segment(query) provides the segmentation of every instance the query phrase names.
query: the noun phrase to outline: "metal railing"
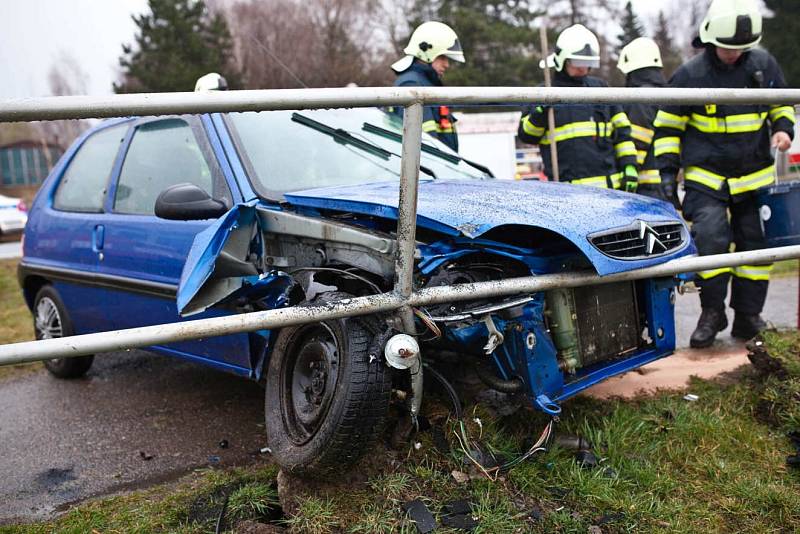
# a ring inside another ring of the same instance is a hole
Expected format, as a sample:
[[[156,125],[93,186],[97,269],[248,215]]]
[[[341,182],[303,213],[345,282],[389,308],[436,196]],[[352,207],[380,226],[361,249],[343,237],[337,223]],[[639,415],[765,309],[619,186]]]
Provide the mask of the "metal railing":
[[[660,265],[602,277],[587,272],[562,273],[414,290],[413,283],[417,201],[423,104],[536,103],[545,104],[655,102],[662,104],[746,103],[779,105],[800,102],[800,90],[726,89],[599,88],[590,90],[573,88],[442,88],[365,88],[240,91],[217,93],[138,94],[101,97],[53,97],[0,100],[0,121],[48,120],[143,115],[314,108],[364,107],[398,105],[405,106],[397,235],[398,248],[395,265],[395,286],[393,292],[348,299],[316,306],[286,308],[228,316],[0,346],[0,365],[77,356],[235,333],[277,328],[337,318],[400,310],[404,329],[411,330],[414,325],[410,307],[534,292],[563,287],[576,287],[671,275],[688,272],[800,258],[800,245],[712,256],[677,259]]]

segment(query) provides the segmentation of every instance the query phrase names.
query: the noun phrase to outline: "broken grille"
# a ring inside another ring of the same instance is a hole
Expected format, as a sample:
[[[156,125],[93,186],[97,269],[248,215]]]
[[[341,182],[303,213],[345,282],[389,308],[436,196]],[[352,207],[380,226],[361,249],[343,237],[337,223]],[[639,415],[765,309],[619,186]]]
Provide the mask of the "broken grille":
[[[685,227],[682,223],[676,221],[657,223],[647,223],[643,221],[638,221],[629,227],[619,228],[590,236],[589,239],[593,246],[606,255],[613,258],[630,260],[657,257],[681,248],[686,243],[687,235]]]

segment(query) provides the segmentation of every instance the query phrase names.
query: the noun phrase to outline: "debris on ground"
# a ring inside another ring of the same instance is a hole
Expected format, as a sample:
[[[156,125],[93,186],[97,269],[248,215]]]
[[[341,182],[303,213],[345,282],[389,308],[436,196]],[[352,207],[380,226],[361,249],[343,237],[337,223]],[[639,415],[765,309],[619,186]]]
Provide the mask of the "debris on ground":
[[[226,439],[222,439],[218,444],[219,448],[222,449],[227,449],[229,446],[229,441]]]
[[[447,527],[469,531],[471,531],[478,526],[478,521],[472,514],[472,508],[470,502],[465,499],[460,499],[444,504],[442,512],[442,524]]]
[[[144,451],[139,451],[139,455],[141,459],[147,461],[152,460],[155,456]]]
[[[699,396],[694,394],[687,394],[683,396],[683,400],[685,400],[691,402],[695,402],[699,400]]]
[[[434,517],[422,500],[418,499],[414,499],[403,504],[402,507],[410,519],[414,522],[418,532],[424,534],[431,532],[436,529],[438,525]]]
[[[748,351],[747,356],[759,374],[775,376],[781,379],[792,377],[800,377],[800,332],[779,332],[765,331],[746,344]]]
[[[599,462],[596,456],[592,451],[583,449],[576,452],[575,457],[576,462],[583,468],[588,469],[592,469],[598,466]]]

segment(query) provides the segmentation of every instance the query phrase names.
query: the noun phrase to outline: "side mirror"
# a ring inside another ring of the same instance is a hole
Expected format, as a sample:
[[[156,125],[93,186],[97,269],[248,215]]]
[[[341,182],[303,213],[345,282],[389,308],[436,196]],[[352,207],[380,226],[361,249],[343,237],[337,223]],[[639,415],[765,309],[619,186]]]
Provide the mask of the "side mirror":
[[[225,202],[211,198],[206,191],[194,184],[184,183],[171,186],[160,193],[156,200],[154,211],[157,217],[170,220],[199,220],[217,218],[226,213],[230,208]]]

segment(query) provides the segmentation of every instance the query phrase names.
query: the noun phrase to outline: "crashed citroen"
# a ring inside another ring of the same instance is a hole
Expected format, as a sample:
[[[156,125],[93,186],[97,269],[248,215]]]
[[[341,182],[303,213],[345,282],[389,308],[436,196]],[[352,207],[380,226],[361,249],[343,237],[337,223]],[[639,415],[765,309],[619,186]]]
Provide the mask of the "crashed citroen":
[[[59,163],[32,204],[18,277],[33,316],[38,339],[292,306],[307,306],[393,291],[401,140],[401,125],[377,109],[358,110],[242,113],[126,119],[104,122],[79,139]],[[264,382],[267,436],[274,456],[284,468],[303,475],[338,471],[357,461],[381,431],[393,392],[403,391],[413,416],[420,407],[424,366],[445,359],[473,368],[490,388],[526,397],[535,408],[556,416],[563,401],[598,382],[670,354],[674,349],[674,279],[662,278],[433,305],[414,309],[414,335],[405,335],[396,311],[152,347],[153,351],[178,356]],[[414,277],[416,289],[580,270],[603,276],[653,265],[696,252],[683,221],[669,204],[631,194],[566,184],[494,180],[486,168],[463,159],[432,138],[424,136],[421,155]],[[52,374],[67,378],[86,374],[93,360],[88,356],[46,362]]]

